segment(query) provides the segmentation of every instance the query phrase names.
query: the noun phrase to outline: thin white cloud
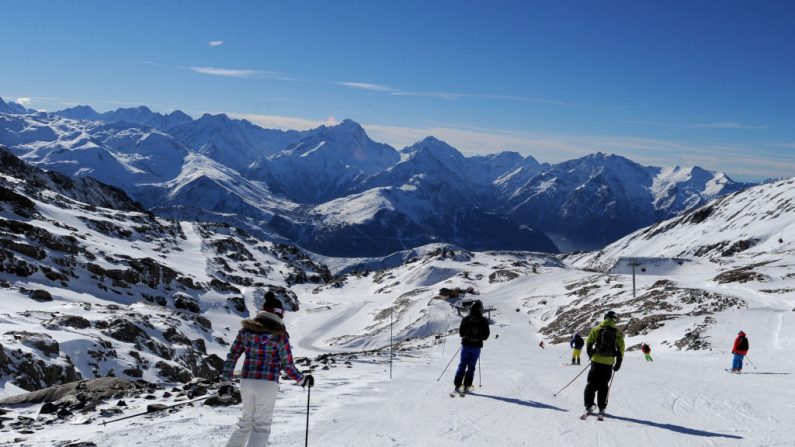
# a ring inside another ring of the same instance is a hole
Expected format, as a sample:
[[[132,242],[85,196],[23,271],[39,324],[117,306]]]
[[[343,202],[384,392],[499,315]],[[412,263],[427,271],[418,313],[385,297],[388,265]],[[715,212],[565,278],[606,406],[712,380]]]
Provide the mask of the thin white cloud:
[[[15,102],[27,108],[31,105],[32,99],[31,97],[18,97]]]
[[[736,122],[727,121],[721,122],[698,123],[682,127],[685,129],[712,128],[717,129],[734,129],[757,130],[763,130],[767,128],[766,126],[754,125],[747,125]]]
[[[434,98],[448,100],[475,99],[483,99],[540,103],[553,105],[566,106],[576,106],[575,104],[543,98],[512,95],[483,94],[471,93],[462,93],[438,91],[421,92],[403,91],[389,92],[394,96],[406,96]]]
[[[334,82],[334,84],[351,88],[377,92],[397,92],[397,90],[391,87],[385,85],[379,84],[360,82]]]
[[[224,44],[224,41],[218,40],[214,40],[216,41],[210,41],[208,42],[208,46],[213,47],[218,47]]]
[[[161,64],[152,61],[146,60],[142,60],[141,63],[148,65],[156,66],[160,66]]]
[[[192,66],[187,68],[192,71],[198,73],[212,76],[254,79],[266,79],[288,81],[294,80],[293,79],[277,72],[248,69],[237,69],[217,67],[201,66]]]
[[[689,124],[633,120],[621,120],[619,121],[627,124],[633,124],[646,126],[663,127],[678,131],[694,129],[731,129],[754,130],[762,130],[767,129],[767,126],[757,125],[749,125],[731,121],[707,122],[701,122]]]
[[[235,69],[215,67],[210,67],[206,66],[202,67],[197,67],[193,66],[188,68],[194,72],[214,76],[241,78],[255,78],[260,72],[256,70],[244,69]]]
[[[355,82],[347,81],[345,82],[333,82],[333,84],[367,91],[383,93],[393,96],[414,97],[421,97],[439,99],[451,101],[466,99],[484,99],[514,101],[543,103],[546,104],[568,106],[574,106],[573,104],[544,98],[510,95],[485,94],[473,93],[461,93],[441,91],[412,91],[395,88],[387,85],[367,82]]]

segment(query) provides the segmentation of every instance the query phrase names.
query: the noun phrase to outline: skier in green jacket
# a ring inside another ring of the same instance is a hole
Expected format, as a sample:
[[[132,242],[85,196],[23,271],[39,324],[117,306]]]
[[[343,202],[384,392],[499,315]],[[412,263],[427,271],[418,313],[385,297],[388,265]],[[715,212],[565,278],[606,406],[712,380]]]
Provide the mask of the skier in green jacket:
[[[591,365],[584,394],[584,401],[586,409],[586,415],[595,411],[594,398],[598,395],[597,401],[600,419],[608,403],[609,384],[611,380],[613,372],[619,370],[622,363],[625,347],[623,335],[615,326],[618,318],[615,312],[609,310],[605,315],[602,323],[590,331],[586,341],[586,351],[591,361]]]

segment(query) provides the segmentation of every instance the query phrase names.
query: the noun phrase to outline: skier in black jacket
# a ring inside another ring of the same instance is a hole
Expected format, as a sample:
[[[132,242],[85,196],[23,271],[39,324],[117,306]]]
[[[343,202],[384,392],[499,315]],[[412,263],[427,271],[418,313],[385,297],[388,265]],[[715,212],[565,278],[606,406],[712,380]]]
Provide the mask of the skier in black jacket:
[[[484,340],[488,339],[490,333],[489,324],[486,318],[482,316],[483,306],[482,301],[478,300],[473,303],[467,316],[463,318],[459,329],[459,333],[462,339],[462,345],[460,361],[454,380],[455,390],[460,393],[463,393],[471,389],[480,353]]]
[[[573,349],[572,354],[572,365],[579,365],[580,361],[581,351],[585,343],[584,339],[580,335],[579,333],[575,333],[572,337],[570,341],[570,347]]]

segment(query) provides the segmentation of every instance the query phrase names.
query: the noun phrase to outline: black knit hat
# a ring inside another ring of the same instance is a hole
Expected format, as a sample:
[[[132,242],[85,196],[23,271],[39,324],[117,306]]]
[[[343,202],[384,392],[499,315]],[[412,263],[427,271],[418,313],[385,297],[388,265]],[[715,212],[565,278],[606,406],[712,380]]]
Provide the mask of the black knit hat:
[[[267,291],[264,296],[265,299],[263,305],[263,310],[267,311],[274,310],[278,309],[283,311],[283,306],[282,302],[278,299],[272,291]]]
[[[470,312],[478,315],[482,314],[483,309],[483,305],[482,301],[478,300],[477,300],[471,305],[470,310]]]

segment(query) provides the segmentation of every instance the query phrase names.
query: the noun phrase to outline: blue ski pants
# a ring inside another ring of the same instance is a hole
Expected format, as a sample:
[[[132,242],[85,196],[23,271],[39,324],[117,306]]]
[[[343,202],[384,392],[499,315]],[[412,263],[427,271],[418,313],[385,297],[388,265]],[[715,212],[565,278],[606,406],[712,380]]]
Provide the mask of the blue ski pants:
[[[457,388],[462,385],[468,387],[472,385],[478,361],[480,354],[481,348],[468,346],[462,346],[460,361],[454,380],[454,384]]]
[[[734,355],[732,363],[732,370],[741,370],[743,366],[744,356],[745,355],[738,354],[734,354]]]

